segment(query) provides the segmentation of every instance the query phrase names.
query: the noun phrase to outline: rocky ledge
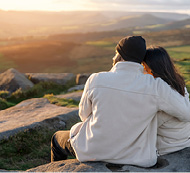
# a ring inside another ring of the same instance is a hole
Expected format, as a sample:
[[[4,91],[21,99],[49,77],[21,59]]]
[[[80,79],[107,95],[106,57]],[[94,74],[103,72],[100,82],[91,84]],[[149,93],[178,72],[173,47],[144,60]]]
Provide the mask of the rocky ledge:
[[[148,168],[145,168],[127,165],[119,165],[102,162],[79,162],[75,159],[68,160],[62,161],[54,162],[34,168],[27,170],[29,172],[189,172],[190,170],[190,148],[187,148],[180,151],[163,156],[160,156],[156,165],[152,167]]]
[[[0,111],[0,140],[16,134],[19,132],[23,131],[26,129],[31,129],[36,127],[37,126],[49,126],[53,128],[56,126],[59,128],[58,125],[62,129],[69,124],[75,123],[79,121],[80,121],[80,119],[78,115],[78,108],[72,108],[62,107],[51,104],[50,103],[47,99],[43,98],[32,98],[34,99],[30,99],[23,101],[15,106],[7,109],[5,110]]]

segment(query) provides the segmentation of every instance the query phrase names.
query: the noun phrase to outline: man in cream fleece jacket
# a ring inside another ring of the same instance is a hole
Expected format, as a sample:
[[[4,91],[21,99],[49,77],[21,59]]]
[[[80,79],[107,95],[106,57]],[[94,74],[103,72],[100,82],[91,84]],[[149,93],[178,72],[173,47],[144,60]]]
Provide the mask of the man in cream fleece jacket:
[[[87,161],[103,161],[118,164],[127,164],[145,167],[153,166],[157,161],[156,143],[157,131],[157,119],[156,115],[158,111],[163,111],[183,121],[190,121],[190,101],[172,89],[169,85],[159,78],[154,79],[154,77],[148,74],[143,74],[143,67],[141,64],[144,58],[146,51],[146,47],[145,40],[140,36],[130,36],[122,39],[116,47],[116,58],[119,58],[123,61],[116,63],[110,71],[92,74],[86,82],[85,87],[79,106],[79,115],[82,121],[82,122],[75,124],[70,131],[57,131],[52,138],[51,151],[51,160],[56,161],[66,159],[68,155],[76,156],[77,159],[82,162]]]

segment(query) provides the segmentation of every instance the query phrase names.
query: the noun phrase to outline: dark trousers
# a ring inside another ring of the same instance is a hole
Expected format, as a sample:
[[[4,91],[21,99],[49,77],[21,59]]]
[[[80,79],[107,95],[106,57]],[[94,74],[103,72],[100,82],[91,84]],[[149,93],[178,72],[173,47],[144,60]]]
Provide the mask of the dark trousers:
[[[51,162],[55,161],[66,160],[68,156],[72,156],[76,157],[75,154],[75,153],[70,143],[70,141],[68,141],[69,137],[69,133],[71,132],[67,131],[57,131],[53,136],[51,142]]]

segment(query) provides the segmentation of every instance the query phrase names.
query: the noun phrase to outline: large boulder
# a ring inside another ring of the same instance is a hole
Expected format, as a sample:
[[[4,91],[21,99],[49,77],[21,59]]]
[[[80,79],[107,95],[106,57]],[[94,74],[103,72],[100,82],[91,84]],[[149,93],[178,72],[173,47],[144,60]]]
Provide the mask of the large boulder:
[[[85,84],[87,80],[91,74],[92,73],[84,73],[82,74],[77,74],[76,79],[76,84],[79,85]]]
[[[55,97],[59,98],[70,99],[77,101],[80,101],[81,97],[82,97],[83,91],[80,91],[76,92],[65,94],[56,95]]]
[[[189,172],[190,170],[190,148],[186,148],[186,149],[173,153],[164,156],[160,156],[156,165],[152,167],[148,168],[145,168],[127,165],[122,165],[112,164],[104,162],[83,162],[85,163],[80,162],[75,159],[54,162],[44,165],[38,166],[38,167],[27,170],[29,172]]]
[[[78,108],[70,108],[57,106],[53,104],[50,104],[48,100],[44,98],[34,98],[32,99],[26,100],[20,103],[13,107],[0,111],[0,140],[16,134],[17,133],[26,129],[31,129],[36,127],[37,126],[43,126],[47,125],[53,128],[56,125],[64,128],[65,125],[73,124],[79,121],[80,119],[78,115]],[[55,127],[58,128],[60,127]]]
[[[105,163],[101,162],[85,162],[83,163],[79,162],[75,159],[69,159],[71,160],[60,161],[54,162],[44,165],[34,168],[27,170],[27,172],[111,172],[105,165]]]
[[[71,73],[26,73],[26,74],[31,81],[35,84],[41,82],[53,82],[61,85],[65,85],[66,83],[71,81],[75,81],[76,75],[75,75]]]
[[[12,93],[13,92],[20,88],[23,90],[25,90],[29,88],[33,87],[34,84],[29,80],[27,79],[25,75],[12,68],[10,69],[9,69],[3,73],[0,74],[0,90],[6,90]]]

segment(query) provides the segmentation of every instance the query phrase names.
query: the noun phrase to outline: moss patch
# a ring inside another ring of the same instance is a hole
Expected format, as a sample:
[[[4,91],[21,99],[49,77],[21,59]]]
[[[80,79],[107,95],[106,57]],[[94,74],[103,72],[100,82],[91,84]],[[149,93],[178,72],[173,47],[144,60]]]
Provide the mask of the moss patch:
[[[60,98],[55,97],[53,94],[48,94],[43,97],[46,98],[50,101],[50,103],[54,104],[58,106],[62,106],[71,107],[69,108],[74,107],[78,107],[79,103],[79,102],[72,99],[68,99]]]

